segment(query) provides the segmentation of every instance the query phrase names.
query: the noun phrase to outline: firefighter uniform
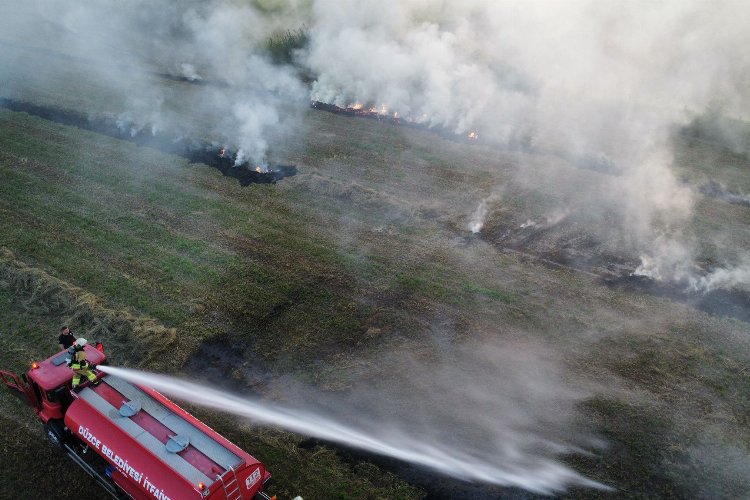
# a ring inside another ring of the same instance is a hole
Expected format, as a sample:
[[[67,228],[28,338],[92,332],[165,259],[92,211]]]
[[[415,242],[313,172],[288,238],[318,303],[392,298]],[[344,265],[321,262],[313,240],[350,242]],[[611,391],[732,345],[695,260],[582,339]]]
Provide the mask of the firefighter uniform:
[[[97,381],[96,374],[93,372],[90,364],[86,359],[86,354],[84,348],[86,341],[85,339],[78,339],[74,345],[70,366],[74,372],[74,375],[72,381],[72,387],[75,388],[80,384],[82,376],[85,376],[94,385]]]

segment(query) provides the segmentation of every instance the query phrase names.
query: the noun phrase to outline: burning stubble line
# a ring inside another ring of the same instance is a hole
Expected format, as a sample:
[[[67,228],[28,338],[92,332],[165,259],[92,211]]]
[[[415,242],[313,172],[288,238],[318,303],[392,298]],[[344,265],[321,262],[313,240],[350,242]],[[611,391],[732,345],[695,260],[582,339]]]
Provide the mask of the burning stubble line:
[[[111,366],[100,366],[102,371],[157,390],[169,396],[195,404],[247,418],[257,423],[270,425],[305,435],[397,459],[430,469],[460,479],[521,488],[538,493],[547,494],[565,490],[566,486],[573,485],[607,490],[608,487],[582,476],[566,466],[553,460],[536,461],[534,467],[494,463],[437,442],[419,442],[404,434],[393,436],[391,440],[381,438],[322,414],[278,406],[239,396],[174,377]]]

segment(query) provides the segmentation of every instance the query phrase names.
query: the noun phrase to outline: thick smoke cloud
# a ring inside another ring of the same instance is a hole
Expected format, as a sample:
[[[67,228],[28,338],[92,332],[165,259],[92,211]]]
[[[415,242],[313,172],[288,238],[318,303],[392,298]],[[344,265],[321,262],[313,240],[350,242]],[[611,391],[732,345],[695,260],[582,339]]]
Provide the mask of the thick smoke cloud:
[[[73,57],[90,63],[91,74],[80,75],[81,81],[94,80],[107,87],[124,102],[126,111],[119,116],[120,122],[134,134],[147,125],[155,132],[192,133],[186,116],[203,119],[204,124],[214,123],[212,137],[239,150],[239,160],[265,164],[268,148],[268,137],[280,134],[287,124],[288,107],[283,113],[278,103],[305,102],[307,92],[291,68],[272,65],[265,55],[263,45],[274,30],[280,29],[283,13],[265,12],[246,2],[221,1],[207,2],[142,1],[119,3],[101,0],[77,4],[32,0],[10,10],[2,21],[3,38],[48,50],[65,57]],[[169,102],[173,92],[156,77],[162,74],[180,76],[192,81],[210,81],[217,84],[198,86],[177,104]],[[19,97],[23,97],[23,88],[18,88]]]
[[[689,273],[690,261],[674,261],[693,254],[690,242],[680,231],[692,213],[693,193],[679,181],[671,166],[670,134],[676,125],[684,124],[711,106],[719,106],[732,116],[750,117],[750,63],[744,54],[750,35],[736,14],[744,10],[741,2],[670,1],[662,2],[500,2],[476,0],[461,2],[423,0],[367,2],[322,0],[315,2],[310,47],[303,60],[317,76],[310,98],[344,106],[363,102],[430,125],[447,127],[462,135],[477,130],[484,141],[532,147],[575,161],[593,161],[612,175],[607,181],[595,179],[564,194],[593,202],[597,210],[619,213],[620,237],[625,247],[647,259],[665,280],[679,278],[671,272]],[[662,250],[682,246],[682,252]]]
[[[98,78],[125,98],[127,111],[120,119],[135,131],[147,125],[155,131],[191,128],[170,102],[171,91],[152,77],[155,72],[182,76],[192,81],[220,81],[224,86],[203,85],[179,106],[213,122],[212,138],[238,148],[238,160],[265,164],[271,138],[277,140],[298,121],[286,103],[318,100],[343,106],[365,103],[407,119],[465,134],[477,130],[483,142],[527,148],[556,155],[561,161],[589,165],[610,175],[593,174],[578,185],[557,188],[561,196],[590,211],[617,215],[606,220],[606,238],[612,238],[614,223],[619,231],[617,246],[645,259],[641,270],[671,280],[691,272],[691,264],[673,260],[696,253],[690,238],[682,230],[690,216],[695,194],[673,172],[670,138],[673,129],[709,109],[739,118],[750,118],[750,63],[744,53],[750,37],[742,21],[743,3],[670,0],[658,3],[617,1],[523,2],[420,0],[357,1],[353,0],[173,1],[115,3],[105,0],[76,4],[32,0],[8,10],[1,23],[7,39],[48,48],[97,62]],[[308,88],[300,82],[297,68],[271,64],[264,49],[268,36],[289,29],[304,29],[308,35],[308,47],[296,52],[296,61],[314,79]],[[532,170],[523,174],[523,181],[540,184],[550,175]],[[736,150],[745,150],[742,140],[731,130],[726,134]],[[681,245],[683,252],[662,250]]]

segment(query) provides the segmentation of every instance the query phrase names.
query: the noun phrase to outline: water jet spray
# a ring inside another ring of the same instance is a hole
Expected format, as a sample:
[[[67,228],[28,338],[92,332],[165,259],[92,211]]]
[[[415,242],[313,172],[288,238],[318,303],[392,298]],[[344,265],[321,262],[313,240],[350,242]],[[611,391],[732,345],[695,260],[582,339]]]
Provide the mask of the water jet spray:
[[[569,485],[582,486],[605,490],[610,488],[579,474],[565,465],[549,459],[536,462],[532,468],[490,462],[466,452],[452,448],[439,442],[422,442],[404,433],[385,438],[322,414],[261,401],[248,397],[243,397],[193,382],[169,376],[110,366],[100,366],[100,370],[137,384],[153,388],[167,395],[190,403],[247,418],[256,423],[278,427],[293,432],[415,464],[462,480],[523,488],[536,493],[547,494],[562,491]]]

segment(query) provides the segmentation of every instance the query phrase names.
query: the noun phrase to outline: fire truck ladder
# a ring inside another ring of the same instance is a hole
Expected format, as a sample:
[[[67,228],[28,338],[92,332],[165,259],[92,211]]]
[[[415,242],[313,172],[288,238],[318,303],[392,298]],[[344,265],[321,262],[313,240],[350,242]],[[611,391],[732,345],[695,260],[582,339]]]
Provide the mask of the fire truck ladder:
[[[233,466],[230,466],[228,471],[223,474],[218,476],[218,478],[222,485],[225,492],[226,500],[242,500],[243,498],[241,491],[240,485],[236,475],[236,472]],[[231,472],[231,476],[228,481],[224,482],[224,476],[229,474],[227,473]]]

